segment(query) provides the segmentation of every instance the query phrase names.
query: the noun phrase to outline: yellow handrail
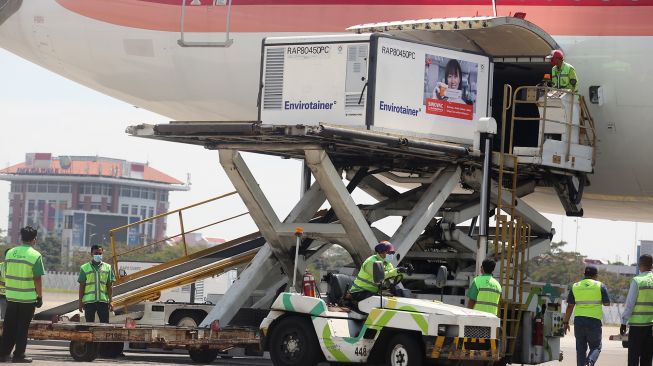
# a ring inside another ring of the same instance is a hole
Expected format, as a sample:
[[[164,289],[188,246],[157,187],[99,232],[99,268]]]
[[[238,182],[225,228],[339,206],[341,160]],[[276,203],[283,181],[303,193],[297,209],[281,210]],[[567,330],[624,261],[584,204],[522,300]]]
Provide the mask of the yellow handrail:
[[[541,123],[556,123],[566,126],[567,130],[567,155],[568,157],[571,143],[571,132],[573,128],[578,128],[580,138],[580,131],[584,131],[584,133],[588,138],[586,146],[595,147],[597,138],[595,127],[590,115],[584,98],[580,94],[565,90],[542,86],[520,86],[515,89],[508,98],[512,101],[511,106],[514,107],[518,104],[533,104],[543,108],[543,115],[539,117],[520,117],[516,115],[516,108],[512,108],[512,117],[510,122],[509,145],[508,153],[511,154],[514,146],[514,133],[516,121],[538,121]],[[548,101],[550,92],[558,92],[572,94],[572,111],[569,112],[573,120],[573,112],[574,98],[578,98],[580,108],[578,125],[574,124],[573,121],[559,121],[546,118],[547,109],[552,108]],[[540,128],[538,143],[540,151],[540,156],[542,153],[544,128]],[[542,98],[537,97],[532,99],[519,99],[520,94],[542,96]],[[594,165],[594,155],[591,163]],[[583,124],[587,119],[588,125]],[[591,139],[588,132],[588,131],[591,131]],[[579,144],[582,144],[579,137]]]
[[[186,231],[183,220],[183,212],[192,208],[212,202],[237,194],[237,191],[233,191],[177,209],[164,213],[160,214],[132,223],[115,228],[109,231],[112,253],[111,261],[116,275],[117,283],[121,283],[121,275],[118,269],[118,259],[122,256],[157,245],[173,238],[180,237],[183,246],[184,256],[180,259],[189,258],[188,245],[186,241],[186,234],[190,233],[215,225],[243,216],[248,214],[248,212],[242,213],[223,219]],[[175,214],[179,215],[181,233],[164,238],[148,244],[139,246],[121,253],[117,253],[115,233],[128,230],[133,227],[157,220]],[[150,273],[150,270],[139,271],[139,276],[130,275],[129,278],[133,279]],[[158,270],[165,269],[160,266],[165,267],[172,263],[178,262],[174,260],[166,263],[156,266]]]

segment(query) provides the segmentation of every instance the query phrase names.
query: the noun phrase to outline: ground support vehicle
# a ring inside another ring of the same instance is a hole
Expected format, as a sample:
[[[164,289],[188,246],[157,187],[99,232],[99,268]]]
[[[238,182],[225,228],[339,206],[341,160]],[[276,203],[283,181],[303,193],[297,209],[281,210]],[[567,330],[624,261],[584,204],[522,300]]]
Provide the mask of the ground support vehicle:
[[[324,347],[324,356],[336,358],[331,351],[360,362],[361,345],[381,342],[376,333],[380,320],[401,312],[401,330],[412,329],[432,338],[433,349],[422,340],[426,352],[454,354],[450,345],[474,351],[459,315],[446,324],[459,326],[451,335],[430,329],[444,317],[442,308],[412,299],[397,300],[398,309],[381,306],[375,318],[355,319],[353,315],[338,317],[329,307],[311,314],[327,304],[311,299],[296,300],[307,305],[300,312],[290,312],[278,294],[288,288],[288,277],[302,276],[308,265],[336,243],[348,252],[355,266],[360,266],[379,240],[390,240],[398,250],[393,264],[411,263],[417,271],[404,283],[422,301],[437,299],[459,306],[464,304],[465,292],[485,257],[498,259],[495,274],[503,288],[499,311],[501,321],[499,346],[500,363],[538,364],[559,359],[562,315],[557,292],[527,284],[525,262],[549,250],[553,233],[551,221],[527,204],[526,195],[548,192],[570,216],[582,216],[582,195],[596,164],[596,134],[588,105],[580,94],[535,85],[552,69],[545,57],[560,46],[545,31],[523,19],[512,17],[475,17],[368,24],[349,28],[356,34],[268,38],[263,42],[258,120],[252,121],[209,121],[130,126],[127,133],[137,137],[196,145],[218,152],[220,163],[260,231],[256,247],[219,258],[223,262],[238,257],[249,264],[199,326],[208,329],[215,320],[228,325],[244,307],[264,311],[270,318],[311,315],[311,322],[293,322],[319,340],[307,343]],[[287,216],[280,219],[243,156],[243,152],[293,159],[303,163],[300,198]],[[291,361],[301,343],[296,331],[281,339]],[[386,233],[373,225],[387,218],[397,218],[394,233]],[[459,81],[443,87],[447,65],[453,65]],[[447,267],[446,286],[438,286],[435,274],[440,267]],[[305,229],[301,246],[295,245],[294,230],[297,226]],[[374,199],[364,203],[351,193],[358,188]],[[407,347],[400,347],[396,355],[416,354]],[[330,207],[321,215],[317,215],[327,200]],[[321,322],[323,333],[315,332],[315,322]],[[220,261],[204,256],[210,266]],[[162,271],[157,273],[166,283],[169,277]],[[426,328],[418,325],[427,314]],[[265,336],[274,339],[275,327]],[[348,341],[360,344],[352,350]],[[489,227],[490,215],[497,224]]]
[[[215,326],[207,329],[199,329],[192,327],[160,326],[137,326],[132,321],[122,325],[112,324],[90,324],[70,322],[52,322],[35,320],[30,325],[28,336],[32,339],[70,341],[70,354],[77,361],[92,361],[99,356],[106,357],[115,357],[122,353],[124,343],[136,343],[144,345],[148,348],[172,349],[183,349],[188,350],[190,358],[197,363],[208,363],[216,359],[219,353],[224,352],[236,346],[258,350],[259,346],[258,330],[254,328],[235,327],[224,329],[219,329]]]
[[[491,314],[433,301],[406,298],[373,296],[359,303],[360,312],[329,306],[321,299],[294,293],[283,293],[274,301],[270,312],[261,325],[263,349],[269,351],[275,366],[313,365],[322,360],[333,362],[360,363],[377,362],[395,366],[406,366],[421,365],[426,358],[442,361],[473,361],[473,365],[489,365],[499,360],[498,339],[499,318]]]

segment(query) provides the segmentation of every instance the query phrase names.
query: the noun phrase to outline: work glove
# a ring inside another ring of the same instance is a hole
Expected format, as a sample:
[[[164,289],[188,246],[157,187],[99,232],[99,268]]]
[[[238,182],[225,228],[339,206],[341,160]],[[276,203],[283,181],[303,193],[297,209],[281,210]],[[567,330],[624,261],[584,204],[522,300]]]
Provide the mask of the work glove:
[[[43,304],[43,300],[42,297],[37,297],[36,306],[36,308],[41,308]]]
[[[406,266],[398,267],[396,272],[408,274],[409,276],[413,274],[414,272],[414,267],[411,265],[413,264],[407,264]]]
[[[621,324],[620,329],[620,335],[625,335],[627,331],[627,325],[625,324]]]

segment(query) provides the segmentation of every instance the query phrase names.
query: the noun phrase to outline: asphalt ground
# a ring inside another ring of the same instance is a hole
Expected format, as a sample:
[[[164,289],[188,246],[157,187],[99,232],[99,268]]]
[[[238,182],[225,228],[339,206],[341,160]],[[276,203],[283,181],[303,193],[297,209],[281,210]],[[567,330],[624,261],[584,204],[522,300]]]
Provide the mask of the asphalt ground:
[[[174,354],[166,353],[134,352],[126,351],[124,357],[113,359],[97,359],[91,364],[98,366],[129,365],[195,365],[186,354],[180,353]],[[71,362],[78,366],[92,363],[76,362],[69,355],[67,342],[47,341],[30,341],[27,351],[28,355],[34,358],[35,364],[52,366],[59,365],[65,365],[70,366]],[[602,352],[596,366],[613,366],[626,365],[627,350],[622,347],[621,342],[612,341],[608,340],[609,335],[618,333],[618,327],[604,327]],[[562,363],[556,361],[545,364],[552,366],[576,366],[575,351],[575,340],[572,329],[572,335],[568,335],[560,341],[564,356]],[[243,357],[235,357],[228,359],[219,358],[211,365],[237,365],[264,366],[272,365],[270,361],[262,358]]]

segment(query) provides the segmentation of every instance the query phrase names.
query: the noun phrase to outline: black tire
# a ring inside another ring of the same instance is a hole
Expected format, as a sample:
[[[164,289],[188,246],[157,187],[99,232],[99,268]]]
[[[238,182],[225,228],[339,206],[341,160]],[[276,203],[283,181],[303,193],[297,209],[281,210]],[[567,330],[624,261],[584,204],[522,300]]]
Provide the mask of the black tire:
[[[387,346],[386,358],[385,359],[385,364],[389,366],[423,366],[425,355],[420,344],[415,338],[407,334],[396,334],[390,341]]]
[[[100,343],[98,347],[98,353],[99,357],[104,358],[109,358],[111,359],[119,357],[123,354],[124,346],[124,342],[108,342],[104,343]]]
[[[217,358],[218,354],[218,350],[214,349],[189,349],[189,355],[192,360],[196,363],[205,364],[211,363]]]
[[[96,343],[90,342],[70,341],[69,351],[74,360],[84,362],[90,362],[96,359],[98,354],[98,344]]]
[[[188,326],[197,327],[203,321],[207,314],[203,312],[193,311],[183,311],[176,311],[170,316],[169,320],[169,324],[175,326]],[[193,321],[196,325],[192,326]]]
[[[277,324],[273,328],[270,334],[269,343],[270,358],[275,366],[314,366],[318,363],[323,360],[323,357],[313,325],[308,319],[300,317],[289,317],[283,319]]]

